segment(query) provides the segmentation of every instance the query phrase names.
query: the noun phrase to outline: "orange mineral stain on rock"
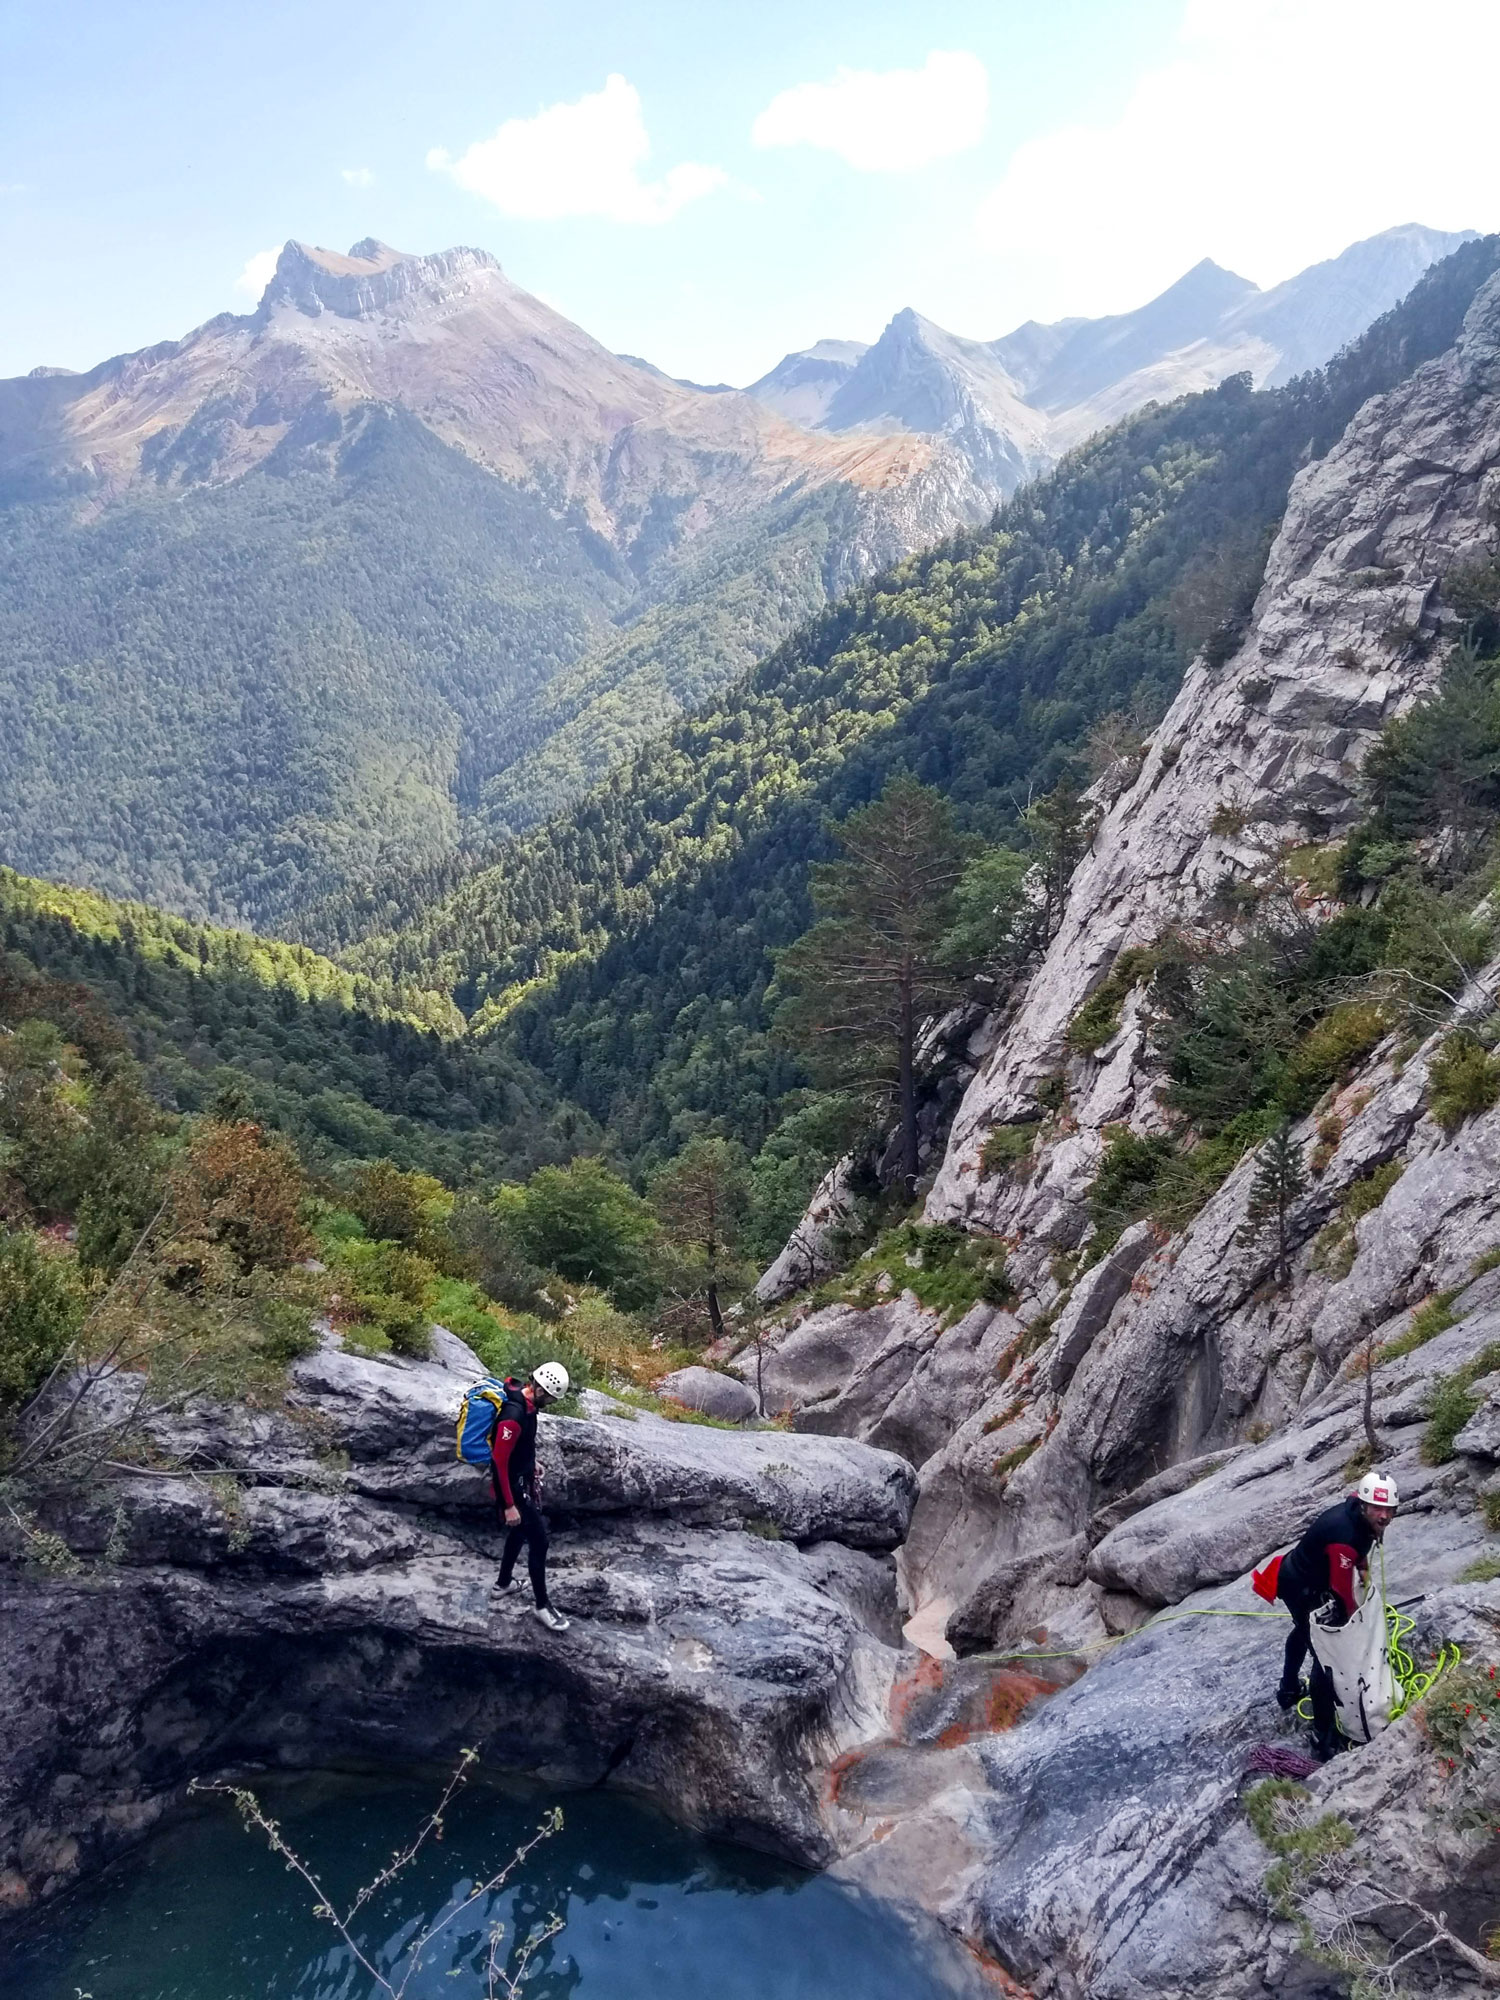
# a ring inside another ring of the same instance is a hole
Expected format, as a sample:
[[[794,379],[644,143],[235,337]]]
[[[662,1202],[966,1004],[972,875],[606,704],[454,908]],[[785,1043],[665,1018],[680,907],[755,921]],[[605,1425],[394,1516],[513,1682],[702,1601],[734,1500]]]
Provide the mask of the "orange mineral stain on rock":
[[[985,1692],[981,1709],[977,1716],[966,1715],[941,1732],[936,1741],[940,1748],[955,1748],[978,1735],[998,1733],[1014,1727],[1033,1700],[1050,1696],[1057,1691],[1056,1684],[1020,1670],[1004,1669],[995,1672]]]

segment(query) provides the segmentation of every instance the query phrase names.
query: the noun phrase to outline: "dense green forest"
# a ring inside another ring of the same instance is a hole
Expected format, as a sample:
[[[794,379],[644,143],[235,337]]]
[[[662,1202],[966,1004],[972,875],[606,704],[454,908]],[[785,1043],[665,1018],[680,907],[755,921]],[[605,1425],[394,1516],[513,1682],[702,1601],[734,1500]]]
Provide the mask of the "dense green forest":
[[[1166,706],[1194,649],[1226,652],[1251,600],[1295,470],[1330,447],[1360,404],[1451,344],[1474,293],[1500,262],[1500,239],[1483,238],[1433,269],[1406,300],[1325,371],[1258,394],[1243,379],[1139,416],[1086,446],[977,530],[913,559],[821,614],[724,698],[681,724],[578,806],[482,867],[390,881],[380,893],[324,907],[327,945],[345,945],[348,962],[385,979],[431,981],[604,1128],[622,1156],[649,1165],[704,1129],[721,1129],[756,1148],[799,1101],[800,1070],[766,1032],[773,954],[808,926],[807,865],[828,855],[824,821],[874,797],[892,772],[906,770],[952,798],[962,823],[992,839],[1020,839],[1024,806],[1080,764],[1090,731],[1112,716],[1144,732]]]
[[[1459,251],[1327,371],[1259,395],[1241,379],[1136,418],[1088,445],[978,529],[899,566],[804,625],[733,690],[659,738],[584,799],[526,835],[469,859],[413,836],[400,869],[368,867],[364,882],[290,865],[288,896],[308,910],[309,946],[282,945],[0,874],[0,942],[14,967],[83,985],[122,1023],[154,1101],[175,1114],[237,1109],[289,1137],[312,1165],[386,1158],[464,1188],[602,1150],[641,1184],[693,1141],[725,1138],[749,1161],[745,1247],[763,1256],[852,1128],[846,1108],[814,1094],[796,1051],[773,1032],[775,955],[809,928],[808,868],[832,854],[828,828],[905,772],[950,800],[960,834],[1030,852],[1039,826],[1035,804],[1150,731],[1195,649],[1226,655],[1252,599],[1293,472],[1335,440],[1359,404],[1450,343],[1474,292],[1500,261],[1500,241],[1486,238]],[[394,419],[361,432],[370,488],[343,498],[359,545],[358,509],[394,508],[379,533],[397,533],[418,501],[411,454]],[[289,565],[298,495],[318,574],[313,486],[328,470],[296,463],[227,491],[248,518],[262,506]],[[552,744],[563,744],[603,687],[553,654]],[[828,562],[836,526],[822,503],[788,514],[808,561]],[[116,519],[111,534],[190,539],[181,504]],[[434,570],[451,659],[462,663],[465,596],[447,597]],[[212,847],[212,773],[191,793]],[[64,590],[61,553],[32,604]],[[753,538],[742,537],[725,575],[745,576]],[[184,590],[188,571],[166,561],[161,577]],[[108,601],[102,568],[80,592]],[[126,591],[124,623],[151,621]],[[793,615],[792,585],[769,619]],[[443,456],[432,477],[463,478]],[[276,758],[244,734],[245,754]]]
[[[226,1104],[289,1136],[311,1163],[386,1157],[460,1186],[568,1157],[597,1138],[591,1123],[568,1108],[556,1109],[550,1087],[500,1042],[464,1038],[450,1001],[416,987],[400,991],[350,973],[307,949],[208,926],[0,870],[0,969],[13,977],[42,977],[86,990],[126,1035],[154,1103],[174,1112],[194,1113]]]
[[[844,486],[793,492],[683,543],[672,518],[638,538],[629,563],[579,517],[482,469],[399,408],[367,407],[343,418],[304,419],[263,466],[228,484],[146,487],[87,515],[74,495],[0,494],[0,856],[20,869],[215,920],[316,937],[303,919],[310,906],[401,870],[439,864],[486,831],[533,825],[572,800],[684,707],[712,697],[815,611],[840,584],[856,503]],[[163,481],[194,475],[197,449],[212,455],[207,417],[150,460]]]

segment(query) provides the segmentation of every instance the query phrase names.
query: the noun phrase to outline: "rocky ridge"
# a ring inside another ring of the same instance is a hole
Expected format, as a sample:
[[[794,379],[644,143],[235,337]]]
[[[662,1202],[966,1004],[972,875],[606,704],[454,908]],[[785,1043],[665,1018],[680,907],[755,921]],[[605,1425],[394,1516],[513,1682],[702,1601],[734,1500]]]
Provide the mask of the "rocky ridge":
[[[909,1881],[1034,1993],[1066,2000],[1343,1992],[1331,1975],[1320,1983],[1260,1890],[1267,1858],[1237,1807],[1249,1748],[1287,1732],[1273,1701],[1283,1625],[1249,1618],[1248,1572],[1348,1486],[1365,1446],[1362,1368],[1373,1354],[1372,1421],[1408,1502],[1388,1540],[1389,1591],[1419,1598],[1419,1641],[1457,1640],[1483,1661],[1500,1653],[1500,1584],[1485,1581],[1497,1549],[1486,1528],[1500,1484],[1500,1280],[1484,1268],[1500,1246],[1500,1108],[1446,1130],[1429,1111],[1429,1068],[1447,1027],[1413,1050],[1390,1037],[1293,1132],[1309,1181],[1289,1212],[1291,1283],[1275,1285],[1270,1244],[1244,1231],[1255,1158],[1247,1156],[1179,1235],[1139,1222],[1069,1285],[1068,1264],[1092,1229],[1086,1199],[1110,1127],[1166,1131],[1139,989],[1125,1000],[1116,1034],[1091,1056],[1069,1050],[1067,1025],[1126,950],[1181,926],[1224,941],[1234,934],[1223,885],[1265,879],[1288,849],[1336,838],[1358,815],[1359,766],[1380,728],[1434,685],[1455,626],[1441,587],[1453,567],[1492,556],[1500,473],[1500,282],[1477,297],[1455,348],[1361,410],[1335,448],[1298,475],[1244,642],[1220,665],[1197,661],[1138,770],[1102,787],[1102,823],[1072,883],[1060,934],[966,1090],[926,1204],[926,1219],[1003,1237],[1018,1296],[1010,1309],[977,1304],[954,1325],[901,1291],[874,1305],[794,1306],[765,1365],[767,1400],[807,1431],[854,1436],[904,1453],[919,1467],[920,1495],[899,1565],[913,1631],[981,1662],[999,1652],[1021,1669],[1061,1652],[1089,1670],[1016,1729],[985,1734],[947,1764],[902,1770],[892,1825],[841,1863],[873,1884]],[[1474,1941],[1499,1889],[1493,1851],[1445,1825],[1435,1764],[1412,1720],[1314,1778],[1316,1805],[1350,1813],[1401,1891],[1456,1914]],[[1468,1380],[1469,1414],[1446,1457],[1422,1449],[1435,1399]],[[984,1139],[1005,1124],[1036,1133],[1022,1172],[985,1170]],[[1500,995],[1500,958],[1473,977],[1455,1018],[1487,1018]],[[1416,1973],[1418,1991],[1484,1991],[1470,1968],[1441,1960]],[[1374,1212],[1343,1222],[1345,1196],[1383,1166],[1391,1183]],[[1421,1342],[1412,1313],[1439,1292],[1452,1325]],[[797,1253],[810,1269],[820,1220],[808,1217]],[[1315,1247],[1331,1224],[1342,1237],[1339,1259]]]
[[[1133,311],[1091,320],[1074,318],[1046,325],[1031,320],[993,342],[960,338],[908,308],[895,315],[873,345],[829,339],[788,355],[746,392],[790,420],[833,435],[901,429],[942,436],[1001,497],[1053,464],[1067,449],[1146,404],[1208,389],[1235,373],[1250,372],[1258,386],[1276,386],[1326,362],[1408,292],[1429,265],[1455,251],[1468,235],[1406,225],[1366,240],[1266,291],[1205,259],[1164,292]]]

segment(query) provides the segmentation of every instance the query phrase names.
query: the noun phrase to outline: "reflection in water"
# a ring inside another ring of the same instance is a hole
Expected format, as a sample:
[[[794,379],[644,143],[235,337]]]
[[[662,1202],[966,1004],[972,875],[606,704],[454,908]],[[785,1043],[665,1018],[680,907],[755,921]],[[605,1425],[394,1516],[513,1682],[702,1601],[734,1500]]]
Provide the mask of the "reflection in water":
[[[974,1992],[970,1962],[939,1932],[917,1936],[889,1912],[835,1884],[749,1853],[704,1842],[637,1804],[604,1791],[564,1798],[564,1830],[538,1847],[516,1879],[439,1936],[406,1990],[407,2000],[483,2000],[489,1929],[502,1921],[510,1949],[558,1912],[567,1927],[536,1954],[525,1983],[526,2000],[810,2000],[847,1992],[868,2000],[928,2000]],[[0,1988],[10,2000],[313,2000],[370,2000],[371,1982],[336,1935],[312,1913],[312,1897],[222,1801],[214,1801],[174,1824],[93,1888],[52,1906],[41,1931],[0,1967]],[[473,1782],[449,1811],[444,1840],[429,1846],[355,1928],[361,1948],[386,1977],[392,1974],[425,1924],[459,1905],[535,1828],[551,1797]],[[341,1907],[418,1828],[441,1786],[385,1776],[258,1781],[262,1802]]]

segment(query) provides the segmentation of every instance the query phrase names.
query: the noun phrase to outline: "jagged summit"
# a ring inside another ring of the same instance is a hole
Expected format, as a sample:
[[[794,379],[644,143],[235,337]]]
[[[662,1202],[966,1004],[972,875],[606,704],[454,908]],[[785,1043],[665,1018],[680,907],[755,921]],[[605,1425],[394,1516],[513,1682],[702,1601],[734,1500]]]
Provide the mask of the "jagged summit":
[[[326,311],[354,319],[385,309],[411,293],[443,287],[454,278],[483,269],[501,273],[497,259],[483,249],[461,246],[428,256],[402,252],[373,238],[363,238],[343,254],[292,239],[285,244],[257,310],[262,317],[285,305],[315,317]]]
[[[1403,225],[1366,240],[1266,291],[1206,256],[1164,291],[1134,310],[1091,320],[1028,321],[995,341],[954,336],[910,306],[896,313],[872,347],[829,340],[787,357],[747,392],[794,421],[828,431],[909,429],[941,432],[960,445],[980,479],[991,483],[998,498],[1088,435],[1152,400],[1167,401],[1245,371],[1266,387],[1325,362],[1404,296],[1428,267],[1454,251],[1470,235]]]

